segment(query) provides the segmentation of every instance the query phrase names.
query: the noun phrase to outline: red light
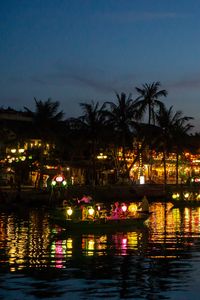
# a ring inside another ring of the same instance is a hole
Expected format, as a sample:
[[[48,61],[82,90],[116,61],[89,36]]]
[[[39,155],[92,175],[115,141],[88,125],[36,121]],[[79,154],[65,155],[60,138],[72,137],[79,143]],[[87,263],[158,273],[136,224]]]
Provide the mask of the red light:
[[[200,179],[199,178],[195,178],[194,181],[196,182],[200,182]]]
[[[57,176],[55,179],[56,182],[62,182],[63,181],[63,177],[61,176]]]

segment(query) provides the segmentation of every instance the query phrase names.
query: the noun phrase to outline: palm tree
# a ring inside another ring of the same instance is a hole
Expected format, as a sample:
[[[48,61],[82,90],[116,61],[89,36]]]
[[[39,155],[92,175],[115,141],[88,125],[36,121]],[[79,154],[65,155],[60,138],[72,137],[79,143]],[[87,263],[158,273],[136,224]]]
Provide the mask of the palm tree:
[[[161,84],[157,81],[150,84],[144,83],[141,88],[136,87],[135,89],[139,95],[136,99],[135,107],[138,109],[138,115],[141,119],[145,114],[148,109],[148,125],[155,125],[155,117],[156,111],[162,108],[164,104],[163,103],[163,102],[159,100],[162,97],[166,97],[167,95],[167,91],[165,90],[159,90]],[[150,141],[149,148],[149,158],[152,163],[152,148],[153,140]],[[151,178],[151,174],[149,174],[150,176]]]
[[[173,140],[173,144],[174,150],[176,154],[176,183],[178,186],[179,178],[179,157],[188,146],[188,139],[189,135],[188,135],[190,131],[194,126],[189,123],[188,122],[188,121],[193,119],[192,117],[182,116],[182,112],[180,111],[179,111],[174,115],[177,115],[177,120],[172,130]]]
[[[123,166],[125,169],[125,175],[129,177],[129,173],[128,168],[126,161],[126,152],[127,148],[132,149],[133,145],[133,137],[134,129],[136,122],[138,116],[134,106],[135,102],[132,99],[130,94],[128,98],[124,92],[120,94],[116,93],[117,103],[109,102],[105,102],[105,106],[109,106],[109,109],[106,110],[106,118],[109,125],[113,130],[116,141],[118,146],[122,147]]]
[[[71,125],[72,123],[72,127],[76,127],[76,128],[79,132],[79,136],[81,136],[85,139],[81,141],[88,147],[88,151],[87,151],[90,157],[92,165],[92,174],[88,174],[90,178],[87,178],[89,182],[91,178],[94,185],[97,181],[96,174],[96,163],[97,149],[102,140],[102,136],[104,131],[105,122],[105,118],[103,113],[104,109],[104,103],[100,108],[100,106],[99,102],[90,101],[92,102],[90,103],[80,103],[80,105],[83,111],[83,115],[77,118],[71,118],[70,121]]]
[[[192,117],[184,116],[183,115],[182,111],[173,112],[173,105],[168,109],[164,106],[162,106],[159,112],[156,116],[157,123],[161,131],[159,137],[159,147],[162,149],[163,153],[164,175],[164,184],[166,185],[167,181],[166,164],[166,157],[169,152],[176,151],[176,182],[178,185],[178,168],[179,156],[182,152],[186,144],[186,138],[188,137],[188,133],[193,126],[187,121],[194,119]]]
[[[40,172],[39,187],[42,183],[43,172],[44,164],[44,156],[45,148],[47,143],[54,143],[57,139],[59,134],[59,130],[61,127],[61,122],[64,116],[64,115],[63,111],[58,111],[60,103],[57,101],[53,101],[49,98],[47,101],[38,100],[34,97],[35,105],[35,111],[31,111],[29,108],[25,107],[24,108],[31,117],[32,117],[35,128],[41,140],[41,144],[40,159],[39,157],[40,163]]]
[[[33,121],[43,141],[47,141],[53,137],[55,137],[54,135],[57,129],[56,127],[60,121],[62,121],[64,115],[63,111],[58,111],[60,104],[58,101],[53,101],[49,98],[47,101],[37,100],[35,97],[34,99],[36,107],[34,112],[29,109],[26,107],[24,107],[25,109],[33,119]]]
[[[136,105],[135,103],[136,108],[138,108],[139,113],[142,117],[144,115],[147,109],[148,109],[148,122],[149,126],[151,124],[155,125],[155,108],[159,109],[163,107],[163,103],[159,100],[159,98],[168,96],[167,95],[167,91],[165,90],[159,90],[159,88],[161,84],[157,81],[150,84],[143,84],[141,88],[136,87],[135,89],[139,95],[136,99]]]

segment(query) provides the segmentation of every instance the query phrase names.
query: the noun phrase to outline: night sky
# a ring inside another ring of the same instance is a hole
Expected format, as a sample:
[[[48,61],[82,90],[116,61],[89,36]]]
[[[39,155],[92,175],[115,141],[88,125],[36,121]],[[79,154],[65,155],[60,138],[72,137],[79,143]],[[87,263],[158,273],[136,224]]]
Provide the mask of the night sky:
[[[39,0],[0,0],[0,7],[0,106],[6,108],[10,106],[16,109],[23,109],[24,105],[34,110],[34,97],[39,100],[45,100],[49,98],[60,101],[66,117],[77,116],[81,114],[79,103],[93,100],[102,103],[106,101],[115,101],[115,92],[132,93],[135,98],[135,86],[139,87],[143,84],[159,80],[162,84],[161,88],[168,89],[168,97],[164,100],[168,108],[173,104],[174,110],[182,110],[184,114],[195,118],[194,123],[196,131],[200,131],[200,0]]]

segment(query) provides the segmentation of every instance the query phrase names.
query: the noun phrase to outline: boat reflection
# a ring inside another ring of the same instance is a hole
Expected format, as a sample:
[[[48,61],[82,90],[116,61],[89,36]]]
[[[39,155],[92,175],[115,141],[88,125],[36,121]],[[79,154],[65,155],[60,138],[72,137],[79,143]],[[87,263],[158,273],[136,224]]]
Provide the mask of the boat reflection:
[[[52,242],[51,247],[51,257],[54,257],[54,261],[59,264],[54,266],[60,267],[60,260],[63,260],[63,267],[66,260],[70,258],[75,258],[81,255],[84,256],[90,256],[115,255],[120,255],[118,256],[128,255],[135,252],[141,251],[144,247],[144,246],[148,241],[148,228],[144,226],[144,228],[129,232],[124,233],[120,232],[113,234],[105,234],[101,235],[91,234],[85,234],[67,235],[67,237],[61,239],[57,238]]]

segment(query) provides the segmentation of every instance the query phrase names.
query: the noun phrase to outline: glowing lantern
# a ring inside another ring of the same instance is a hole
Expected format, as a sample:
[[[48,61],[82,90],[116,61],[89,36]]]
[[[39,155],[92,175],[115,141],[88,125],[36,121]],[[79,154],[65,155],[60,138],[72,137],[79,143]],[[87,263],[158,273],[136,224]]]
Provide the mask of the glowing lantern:
[[[94,214],[94,210],[93,207],[90,207],[88,210],[89,215],[92,216]]]
[[[64,176],[60,174],[58,175],[57,175],[53,178],[52,183],[51,181],[52,186],[56,187],[67,186],[67,181],[66,181]]]
[[[60,175],[56,177],[55,180],[55,181],[60,183],[61,182],[63,181],[63,177]]]
[[[127,210],[127,206],[124,204],[122,204],[122,208],[121,206],[123,212],[126,212]]]
[[[68,216],[71,216],[73,212],[72,208],[70,207],[68,207],[66,211]]]
[[[128,208],[128,211],[131,213],[135,213],[137,210],[137,204],[133,203],[131,203]]]

